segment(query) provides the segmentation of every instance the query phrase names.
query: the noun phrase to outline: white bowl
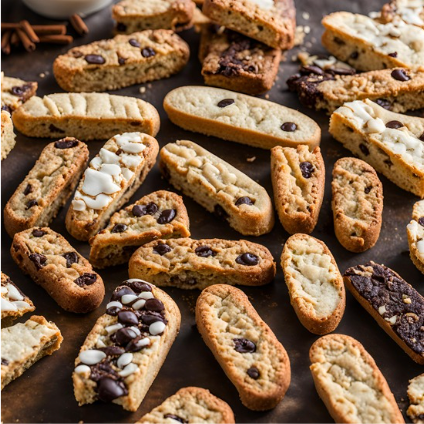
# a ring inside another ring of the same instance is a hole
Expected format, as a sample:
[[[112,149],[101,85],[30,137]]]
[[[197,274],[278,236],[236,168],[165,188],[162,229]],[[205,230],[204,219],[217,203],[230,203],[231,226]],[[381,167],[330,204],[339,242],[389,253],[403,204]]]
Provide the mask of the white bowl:
[[[112,0],[23,0],[24,4],[35,12],[46,17],[56,19],[66,19],[76,13],[84,16],[99,10],[110,4]]]

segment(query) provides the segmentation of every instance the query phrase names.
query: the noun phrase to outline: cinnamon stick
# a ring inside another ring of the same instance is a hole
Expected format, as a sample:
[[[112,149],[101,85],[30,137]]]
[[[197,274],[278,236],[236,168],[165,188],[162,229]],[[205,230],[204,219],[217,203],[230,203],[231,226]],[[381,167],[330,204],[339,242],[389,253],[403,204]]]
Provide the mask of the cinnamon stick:
[[[39,42],[39,38],[38,37],[31,26],[27,20],[23,20],[20,22],[20,26],[23,31],[25,31],[25,32],[30,40],[34,43],[38,43]]]
[[[31,25],[34,32],[38,35],[62,35],[66,33],[66,25],[59,25],[53,24],[55,25]],[[21,23],[1,23],[1,30],[4,31],[11,30],[15,30],[20,27],[21,27]]]
[[[83,20],[78,14],[75,14],[70,17],[70,22],[72,26],[79,35],[83,35],[88,33],[89,32],[88,28]]]
[[[12,30],[8,30],[4,32],[1,38],[1,49],[3,53],[7,55],[10,54],[10,48],[11,50],[10,41],[12,33]]]
[[[41,43],[62,44],[68,44],[72,42],[73,41],[73,37],[68,35],[41,35],[39,38]]]
[[[30,52],[34,51],[36,47],[34,43],[30,40],[26,33],[20,28],[17,28],[16,30],[16,34],[17,32],[19,38],[27,51]]]
[[[20,39],[16,31],[13,31],[10,39],[10,43],[14,46],[18,46],[20,43]]]

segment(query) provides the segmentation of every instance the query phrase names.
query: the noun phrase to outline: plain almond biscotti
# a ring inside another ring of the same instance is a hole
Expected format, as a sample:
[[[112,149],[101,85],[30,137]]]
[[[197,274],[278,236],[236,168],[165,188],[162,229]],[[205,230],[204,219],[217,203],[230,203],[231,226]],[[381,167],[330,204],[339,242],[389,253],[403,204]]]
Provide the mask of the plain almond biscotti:
[[[343,334],[332,334],[321,337],[313,344],[309,353],[311,364],[310,368],[317,391],[336,423],[372,423],[379,424],[383,423],[392,424],[404,423],[403,416],[389,387],[386,380],[377,366],[374,360],[359,342],[353,338]]]
[[[117,35],[114,39],[97,41],[90,44],[76,47],[64,55],[60,55],[53,63],[53,72],[58,83],[65,91],[84,92],[112,90],[159,79],[166,78],[180,71],[186,64],[189,58],[189,47],[181,38],[172,31],[159,29],[160,30],[148,30],[127,35]]]
[[[154,136],[159,132],[160,120],[157,110],[149,103],[137,98],[99,93],[57,93],[42,97],[33,97],[16,110],[13,115],[13,121],[16,129],[25,135],[31,137],[59,138],[69,134],[81,140],[108,139],[119,133],[138,131]]]
[[[136,411],[140,405],[159,371],[179,331],[181,319],[180,312],[175,302],[163,291],[151,284],[141,280],[132,279],[125,281],[113,291],[111,300],[106,307],[106,313],[100,316],[85,341],[75,362],[75,368],[72,376],[75,396],[80,406],[100,400],[104,402],[112,402],[121,406],[127,411]]]
[[[187,130],[221,138],[227,140],[262,148],[269,149],[277,145],[285,147],[295,147],[299,144],[305,144],[311,149],[319,145],[321,137],[320,127],[309,117],[293,109],[262,99],[218,88],[195,86],[185,86],[174,89],[166,95],[163,104],[165,110],[173,123]]]
[[[159,148],[157,140],[146,134],[133,132],[121,134],[114,136],[101,148],[99,153],[90,162],[81,179],[66,217],[66,227],[69,233],[78,240],[87,241],[105,226],[111,215],[125,204],[140,186],[155,163]]]

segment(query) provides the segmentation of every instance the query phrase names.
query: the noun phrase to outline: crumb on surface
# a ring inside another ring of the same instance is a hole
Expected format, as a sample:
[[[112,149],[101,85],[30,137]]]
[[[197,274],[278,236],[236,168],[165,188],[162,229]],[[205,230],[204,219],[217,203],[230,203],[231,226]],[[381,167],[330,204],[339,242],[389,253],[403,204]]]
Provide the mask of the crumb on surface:
[[[146,87],[144,86],[139,88],[139,92],[142,94],[146,92]]]
[[[256,160],[256,156],[254,156],[252,157],[246,158],[246,161],[251,163],[255,161]]]

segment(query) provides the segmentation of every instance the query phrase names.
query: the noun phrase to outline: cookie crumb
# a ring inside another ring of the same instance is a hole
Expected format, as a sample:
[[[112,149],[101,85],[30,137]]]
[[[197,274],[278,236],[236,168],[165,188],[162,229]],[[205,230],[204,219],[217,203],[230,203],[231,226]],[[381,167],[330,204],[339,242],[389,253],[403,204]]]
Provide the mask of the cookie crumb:
[[[303,26],[296,26],[295,33],[294,42],[294,46],[298,46],[302,44],[303,44],[305,36],[306,35]]]
[[[140,87],[139,90],[140,93],[143,94],[146,92],[146,87],[142,86],[144,87]]]
[[[269,94],[267,94],[263,97],[266,97],[264,98],[268,100],[269,98]]]
[[[305,26],[304,29],[305,34],[309,34],[311,30],[312,29],[308,26]]]
[[[39,74],[40,79],[41,78],[45,78],[46,74],[42,72],[42,73]]]
[[[306,20],[309,20],[310,16],[311,15],[307,12],[302,12],[302,18]]]
[[[256,156],[252,156],[254,157],[246,158],[246,161],[251,163],[255,161],[256,160]]]

